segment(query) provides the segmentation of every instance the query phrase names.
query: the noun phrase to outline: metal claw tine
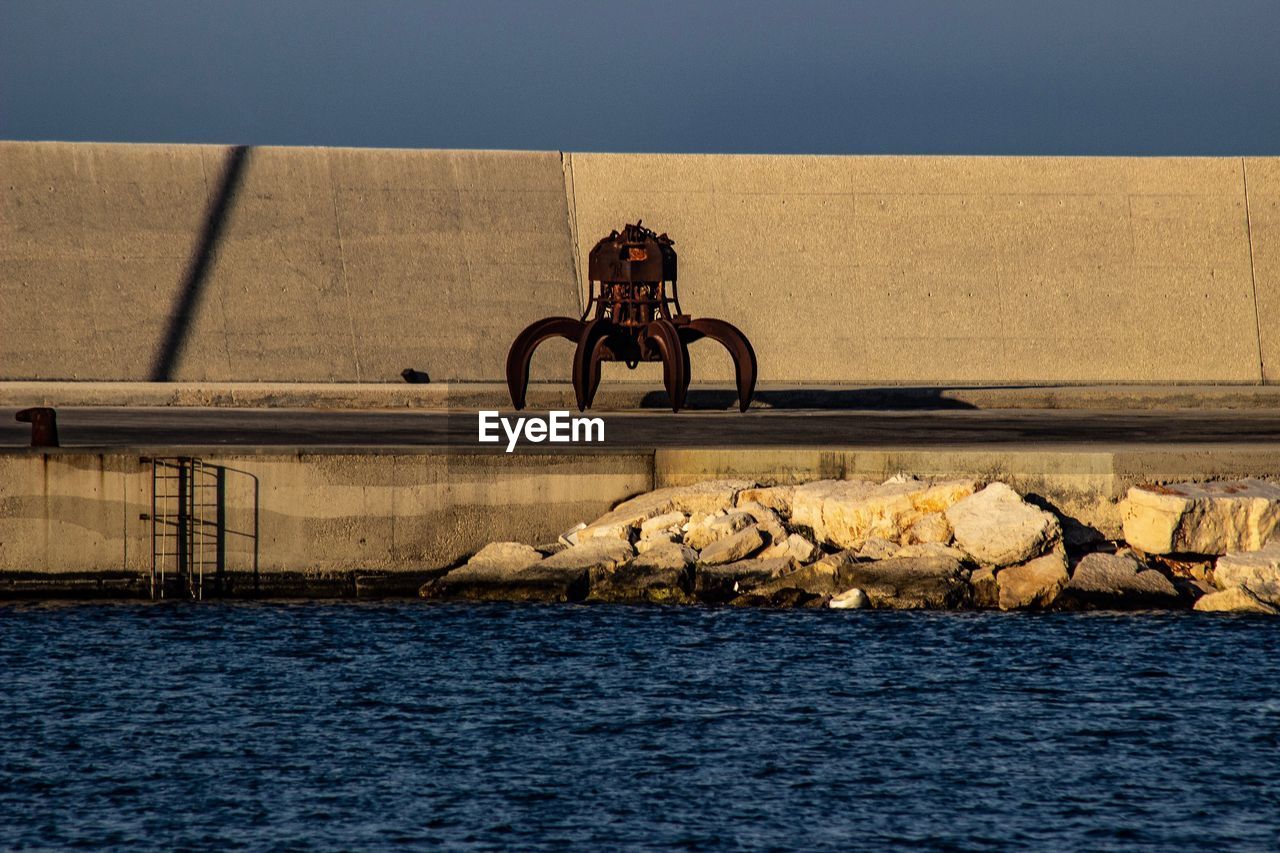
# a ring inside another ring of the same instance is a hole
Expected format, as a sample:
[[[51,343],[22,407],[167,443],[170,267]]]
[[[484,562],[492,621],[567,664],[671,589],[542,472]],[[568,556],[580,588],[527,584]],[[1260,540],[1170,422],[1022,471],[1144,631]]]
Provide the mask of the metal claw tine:
[[[684,401],[684,379],[686,371],[684,352],[677,329],[670,321],[663,318],[651,322],[646,329],[647,336],[656,346],[661,356],[664,367],[664,383],[674,412],[678,412]]]
[[[506,374],[508,387],[513,406],[518,411],[525,407],[530,364],[534,351],[543,341],[555,337],[562,337],[576,342],[583,333],[586,324],[579,320],[568,317],[550,317],[537,321],[524,329],[516,338],[509,350],[506,363]]]
[[[691,333],[687,338],[690,342],[704,336],[720,342],[728,351],[734,363],[740,410],[746,412],[753,397],[757,378],[757,363],[754,351],[749,341],[743,333],[730,323],[715,318],[701,318],[690,321],[688,327]]]
[[[576,400],[580,411],[584,411],[590,403],[589,394],[593,381],[598,384],[599,365],[594,361],[597,345],[607,338],[613,325],[609,319],[599,317],[586,324],[579,338],[575,352],[572,377]],[[593,365],[595,372],[593,377]]]

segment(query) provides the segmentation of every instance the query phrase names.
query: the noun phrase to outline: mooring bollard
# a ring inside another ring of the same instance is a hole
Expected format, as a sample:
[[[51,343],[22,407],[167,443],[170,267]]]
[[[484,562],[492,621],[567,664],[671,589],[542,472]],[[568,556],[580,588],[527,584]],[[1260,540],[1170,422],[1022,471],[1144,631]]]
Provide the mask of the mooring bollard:
[[[59,447],[59,442],[55,409],[51,407],[32,407],[17,412],[15,417],[18,422],[31,423],[32,427],[31,436],[31,447],[35,448],[44,447]]]

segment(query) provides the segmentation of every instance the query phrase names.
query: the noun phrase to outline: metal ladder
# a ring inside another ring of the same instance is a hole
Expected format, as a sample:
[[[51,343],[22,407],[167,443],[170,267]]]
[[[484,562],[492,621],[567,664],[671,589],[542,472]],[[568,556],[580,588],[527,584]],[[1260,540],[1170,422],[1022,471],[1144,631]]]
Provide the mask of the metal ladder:
[[[152,458],[152,497],[151,526],[152,552],[150,590],[152,599],[163,598],[170,592],[181,591],[188,598],[201,601],[204,597],[206,572],[220,580],[221,554],[219,535],[222,519],[221,483],[216,466],[207,466],[200,459],[188,457]],[[170,590],[170,585],[176,585],[178,590]]]

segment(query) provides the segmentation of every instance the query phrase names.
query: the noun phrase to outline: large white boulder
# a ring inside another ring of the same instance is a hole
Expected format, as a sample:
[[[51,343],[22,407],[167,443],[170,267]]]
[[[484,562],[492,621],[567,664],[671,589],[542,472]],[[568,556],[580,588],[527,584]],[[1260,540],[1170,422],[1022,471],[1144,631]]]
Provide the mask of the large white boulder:
[[[981,563],[998,567],[1023,563],[1047,551],[1061,540],[1061,525],[1055,516],[1026,502],[1013,489],[1002,483],[993,483],[981,491],[957,502],[945,509],[945,516],[953,531],[955,544]]]
[[[1134,548],[1152,554],[1183,553],[1224,554],[1230,551],[1257,551],[1280,525],[1280,486],[1260,480],[1247,479],[1232,482],[1192,483],[1130,488],[1121,509],[1125,541]]]
[[[621,503],[608,513],[592,522],[579,533],[579,542],[594,538],[631,539],[632,531],[645,521],[667,513],[678,511],[690,515],[697,513],[711,514],[732,506],[738,493],[755,485],[754,481],[742,480],[717,480],[702,482],[686,486],[669,487],[642,494]]]
[[[1280,604],[1280,536],[1257,551],[1229,553],[1218,558],[1214,570],[1214,583],[1223,590],[1245,587],[1256,596],[1272,604]]]
[[[896,478],[881,484],[860,481],[826,480],[797,486],[793,495],[791,516],[793,525],[810,527],[818,540],[842,548],[861,549],[869,539],[879,538],[898,543],[902,543],[905,532],[924,517],[944,510],[974,493],[975,483],[964,480],[938,482]]]

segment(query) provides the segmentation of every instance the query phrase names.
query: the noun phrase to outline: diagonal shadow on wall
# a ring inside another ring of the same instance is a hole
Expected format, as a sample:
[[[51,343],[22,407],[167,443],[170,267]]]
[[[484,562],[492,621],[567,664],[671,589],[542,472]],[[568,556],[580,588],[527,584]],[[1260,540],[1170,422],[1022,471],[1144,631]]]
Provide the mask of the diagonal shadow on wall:
[[[234,146],[228,153],[217,191],[207,211],[200,237],[169,315],[168,325],[157,350],[150,372],[149,379],[156,382],[171,381],[182,354],[193,321],[199,308],[218,242],[221,238],[231,207],[240,186],[249,157],[250,146]]]

